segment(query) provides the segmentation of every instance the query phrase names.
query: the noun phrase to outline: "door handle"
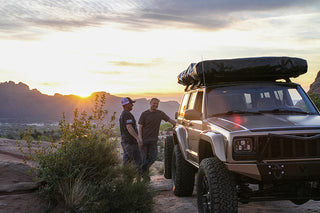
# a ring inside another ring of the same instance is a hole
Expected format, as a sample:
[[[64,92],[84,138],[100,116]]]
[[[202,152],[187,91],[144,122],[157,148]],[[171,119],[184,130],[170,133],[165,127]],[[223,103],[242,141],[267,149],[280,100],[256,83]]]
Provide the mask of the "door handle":
[[[189,122],[188,121],[187,126],[193,126],[193,124]]]

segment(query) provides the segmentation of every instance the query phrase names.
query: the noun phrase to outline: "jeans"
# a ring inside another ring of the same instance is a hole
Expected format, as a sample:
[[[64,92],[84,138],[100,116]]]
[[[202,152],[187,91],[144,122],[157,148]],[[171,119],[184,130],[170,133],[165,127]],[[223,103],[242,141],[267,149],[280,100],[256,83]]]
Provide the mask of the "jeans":
[[[121,143],[123,150],[123,165],[124,165],[128,162],[133,162],[138,168],[141,166],[142,160],[141,152],[139,148],[138,144],[130,144],[123,142],[121,142]]]
[[[143,161],[143,162],[141,166],[141,170],[143,173],[147,172],[148,174],[150,166],[156,161],[157,157],[158,150],[157,149],[157,141],[143,141],[142,151]]]

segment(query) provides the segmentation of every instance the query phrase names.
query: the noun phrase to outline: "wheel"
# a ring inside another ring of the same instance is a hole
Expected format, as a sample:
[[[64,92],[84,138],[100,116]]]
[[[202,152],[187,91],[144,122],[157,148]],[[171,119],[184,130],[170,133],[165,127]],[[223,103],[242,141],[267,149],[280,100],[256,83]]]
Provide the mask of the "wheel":
[[[291,199],[290,201],[295,204],[297,205],[301,205],[309,201],[309,199]]]
[[[195,170],[193,166],[184,159],[179,146],[177,143],[174,147],[174,150],[172,158],[172,171],[173,187],[173,191],[176,196],[191,196],[193,192],[194,187],[195,175]]]
[[[222,162],[215,158],[205,158],[200,164],[197,180],[197,192],[198,212],[203,213],[233,213],[237,212],[238,204],[236,186],[234,179],[231,173],[227,170],[225,166]]]
[[[310,184],[308,183],[295,183],[297,184],[293,186],[290,188],[294,189],[295,195],[299,198],[295,199],[291,199],[290,201],[295,204],[297,205],[301,205],[309,201],[309,198],[303,198],[305,197],[309,197],[312,192],[312,189]]]
[[[167,179],[171,179],[172,177],[172,158],[174,146],[173,141],[173,136],[168,136],[165,138],[164,151],[164,177]]]

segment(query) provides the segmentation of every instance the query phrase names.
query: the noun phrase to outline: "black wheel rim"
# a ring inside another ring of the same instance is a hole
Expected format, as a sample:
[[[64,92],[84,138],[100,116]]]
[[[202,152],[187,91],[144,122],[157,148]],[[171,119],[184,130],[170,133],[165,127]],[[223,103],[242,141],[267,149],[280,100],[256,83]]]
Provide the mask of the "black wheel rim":
[[[201,202],[203,207],[203,211],[206,213],[207,212],[211,212],[211,197],[209,185],[208,180],[206,176],[204,176],[202,181],[202,185]]]

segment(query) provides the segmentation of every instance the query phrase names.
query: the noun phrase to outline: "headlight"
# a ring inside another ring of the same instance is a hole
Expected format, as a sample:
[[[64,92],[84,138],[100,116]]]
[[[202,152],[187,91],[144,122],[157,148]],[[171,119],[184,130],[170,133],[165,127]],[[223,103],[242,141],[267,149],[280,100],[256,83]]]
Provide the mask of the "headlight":
[[[253,146],[253,142],[252,138],[236,138],[238,139],[234,139],[233,147],[234,151],[234,152],[239,153],[252,152],[254,147]]]

